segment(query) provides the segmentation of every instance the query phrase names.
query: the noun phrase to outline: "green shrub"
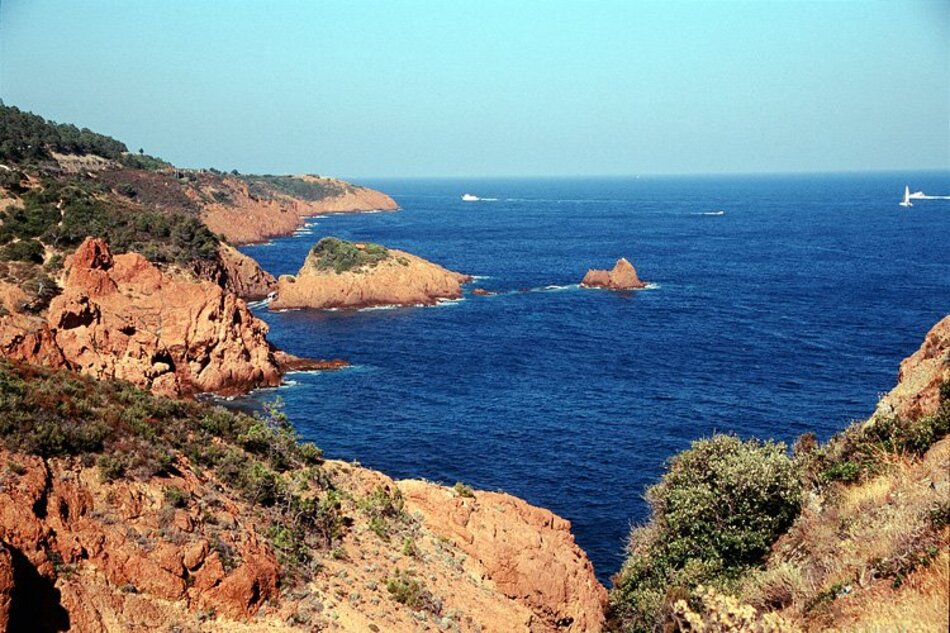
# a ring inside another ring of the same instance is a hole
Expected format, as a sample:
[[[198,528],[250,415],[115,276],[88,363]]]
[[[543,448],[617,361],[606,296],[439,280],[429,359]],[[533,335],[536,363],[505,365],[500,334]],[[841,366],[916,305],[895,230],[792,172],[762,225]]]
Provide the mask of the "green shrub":
[[[392,523],[405,523],[408,518],[404,509],[404,499],[397,487],[391,493],[388,488],[380,485],[368,495],[359,500],[359,506],[369,519],[369,529],[384,539],[389,539]]]
[[[672,458],[660,482],[646,491],[651,510],[650,524],[633,529],[630,537],[629,555],[614,583],[610,605],[611,618],[623,631],[648,631],[661,624],[674,600],[685,597],[698,584],[725,586],[762,562],[775,539],[788,529],[800,511],[802,494],[795,467],[787,455],[783,444],[750,440],[744,442],[733,436],[720,435],[693,443],[691,448]]]
[[[326,198],[340,196],[347,192],[346,186],[330,180],[306,180],[293,176],[255,175],[247,175],[241,176],[235,169],[231,174],[242,178],[248,185],[248,189],[251,195],[257,198],[269,199],[279,194],[286,195],[309,201],[319,201]]]
[[[187,506],[190,496],[187,492],[177,487],[172,486],[165,489],[164,494],[164,501],[170,506],[174,508],[183,508]]]
[[[327,237],[320,240],[311,250],[311,264],[319,270],[333,270],[337,273],[373,266],[390,257],[388,250],[381,245],[370,243],[358,244],[333,237]]]
[[[7,244],[0,248],[0,260],[5,261],[21,261],[41,264],[44,262],[45,252],[43,245],[33,239],[28,239]]]
[[[416,611],[424,611],[436,615],[440,615],[442,610],[442,603],[418,580],[408,571],[397,570],[393,576],[387,580],[387,591],[394,600]]]
[[[473,489],[469,486],[461,482],[456,482],[453,487],[453,491],[457,496],[465,498],[474,498],[475,496]]]
[[[120,157],[120,162],[127,167],[135,169],[140,169],[150,171],[160,171],[164,169],[169,169],[173,167],[171,164],[159,158],[142,153],[139,154],[127,153]]]
[[[109,455],[101,455],[97,461],[97,466],[99,470],[100,480],[104,482],[113,481],[121,477],[125,472],[125,467],[121,460]]]
[[[935,443],[950,432],[950,380],[941,384],[938,408],[932,415],[924,416],[915,419],[901,418],[895,415],[875,417],[868,421],[854,424],[830,440],[828,444],[806,460],[802,460],[807,477],[814,482],[820,483],[860,481],[879,473],[884,462],[883,457],[887,454],[922,455]]]

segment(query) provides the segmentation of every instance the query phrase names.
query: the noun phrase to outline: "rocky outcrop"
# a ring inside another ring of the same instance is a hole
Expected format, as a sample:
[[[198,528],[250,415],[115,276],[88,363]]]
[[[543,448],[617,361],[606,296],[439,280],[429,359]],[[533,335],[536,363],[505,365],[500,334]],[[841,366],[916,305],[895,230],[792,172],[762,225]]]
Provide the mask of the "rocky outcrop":
[[[300,181],[321,181],[338,194],[312,201],[297,197],[275,193],[265,197],[254,195],[245,181],[233,178],[225,178],[220,185],[223,189],[222,201],[216,201],[202,205],[201,215],[204,222],[214,233],[225,236],[231,244],[242,244],[262,242],[271,238],[291,234],[304,223],[305,218],[321,214],[369,211],[391,211],[399,208],[396,202],[389,196],[376,190],[352,185],[336,179],[325,179],[309,176],[300,176]]]
[[[903,418],[914,419],[935,413],[939,404],[941,384],[950,380],[950,316],[946,316],[928,332],[921,347],[913,354],[902,361],[898,375],[898,384],[879,402],[875,416],[882,414],[895,414]]]
[[[451,489],[420,481],[399,481],[398,485],[410,510],[421,514],[425,526],[441,537],[450,541],[471,557],[471,565],[502,594],[528,607],[535,617],[531,631],[560,631],[597,632],[603,629],[607,592],[596,579],[591,563],[573,540],[570,522],[547,510],[530,505],[522,500],[503,493],[474,491],[461,496]]]
[[[187,279],[161,271],[137,253],[113,256],[103,240],[88,238],[67,261],[67,274],[64,291],[50,302],[45,325],[31,328],[20,320],[5,319],[0,329],[0,348],[6,357],[57,367],[62,365],[99,378],[122,379],[162,395],[183,395],[199,392],[236,394],[258,386],[276,386],[282,373],[266,336],[268,326],[253,316],[240,298],[210,282]]]
[[[96,471],[69,459],[49,459],[0,450],[0,461],[10,466],[0,476],[0,559],[0,625],[6,608],[12,631],[148,631],[180,621],[188,610],[208,610],[221,618],[246,619],[278,596],[279,567],[276,557],[244,514],[247,508],[215,493],[186,468],[178,475],[142,482],[127,480],[102,482]],[[166,501],[164,491],[171,485],[189,500],[199,494],[216,499],[214,510],[203,516],[196,506],[177,509]]]
[[[454,272],[404,251],[389,249],[385,258],[367,265],[337,272],[333,267],[322,267],[312,251],[296,276],[284,275],[279,278],[276,297],[269,307],[273,310],[307,308],[319,309],[342,308],[359,308],[387,305],[409,306],[432,305],[441,299],[456,299],[462,297],[462,284],[472,280],[469,276]],[[361,250],[365,245],[358,243],[349,245]]]
[[[646,283],[640,280],[634,267],[625,258],[620,258],[611,271],[592,269],[588,270],[581,283],[581,287],[596,288],[603,288],[611,290],[620,290],[641,289],[646,287]]]
[[[254,259],[242,253],[230,245],[222,244],[219,249],[219,257],[223,271],[223,276],[221,285],[242,298],[250,301],[264,299],[277,289],[277,281],[275,277],[262,269]]]

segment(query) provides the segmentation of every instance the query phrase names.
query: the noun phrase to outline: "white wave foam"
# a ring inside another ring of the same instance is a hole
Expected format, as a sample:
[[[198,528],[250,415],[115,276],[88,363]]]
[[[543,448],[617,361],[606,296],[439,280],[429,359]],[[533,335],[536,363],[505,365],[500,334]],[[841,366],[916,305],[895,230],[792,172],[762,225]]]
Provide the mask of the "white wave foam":
[[[647,283],[644,289],[647,290],[656,290],[662,288],[661,284],[652,282],[648,282],[650,283]]]
[[[473,275],[471,276],[473,281],[478,281],[487,280],[492,278],[491,276],[483,275]]]
[[[723,210],[713,210],[715,211],[694,212],[689,215],[702,216],[723,216],[726,212]]]
[[[262,300],[254,301],[247,303],[247,307],[252,310],[265,307],[269,305],[273,301],[273,297],[269,297]]]

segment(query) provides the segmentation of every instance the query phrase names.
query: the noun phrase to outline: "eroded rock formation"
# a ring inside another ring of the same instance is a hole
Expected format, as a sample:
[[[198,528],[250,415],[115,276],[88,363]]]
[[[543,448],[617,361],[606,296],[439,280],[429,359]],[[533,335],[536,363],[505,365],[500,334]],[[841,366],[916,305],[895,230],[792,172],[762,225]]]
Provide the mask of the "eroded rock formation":
[[[162,494],[171,485],[183,495],[212,494],[195,474],[185,469],[181,474],[149,482],[125,480],[103,483],[94,468],[85,468],[70,459],[53,460],[0,450],[0,459],[12,469],[3,474],[0,495],[0,626],[6,612],[12,630],[141,631],[171,625],[190,609],[208,609],[225,618],[247,618],[278,595],[278,564],[273,553],[242,514],[245,508],[224,497],[219,498],[213,526],[196,529],[203,520],[196,511],[171,507]],[[178,545],[164,538],[162,534],[177,534]],[[50,578],[62,578],[54,585]]]
[[[219,257],[223,271],[222,285],[242,298],[250,301],[263,299],[276,290],[277,282],[275,277],[261,268],[259,264],[252,258],[242,253],[230,245],[222,244],[219,250]]]
[[[104,241],[89,238],[66,260],[67,274],[63,292],[51,301],[44,324],[18,314],[0,324],[0,349],[6,357],[52,366],[64,366],[96,377],[125,380],[161,395],[183,395],[201,391],[228,394],[240,393],[257,386],[279,385],[281,372],[272,347],[266,339],[267,325],[252,315],[243,300],[208,281],[195,281],[163,272],[135,252],[113,257]]]
[[[627,259],[621,257],[611,271],[592,269],[588,270],[581,283],[582,287],[595,287],[618,290],[643,289],[647,284],[640,280],[634,267]]]
[[[456,299],[462,296],[462,285],[472,279],[468,275],[454,272],[404,251],[389,249],[387,258],[372,264],[338,272],[334,268],[321,268],[312,251],[296,276],[284,275],[278,281],[277,296],[269,307],[274,310],[304,308],[322,309],[337,308],[359,308],[386,305],[410,306],[435,304],[439,299]],[[365,245],[355,244],[358,249]]]

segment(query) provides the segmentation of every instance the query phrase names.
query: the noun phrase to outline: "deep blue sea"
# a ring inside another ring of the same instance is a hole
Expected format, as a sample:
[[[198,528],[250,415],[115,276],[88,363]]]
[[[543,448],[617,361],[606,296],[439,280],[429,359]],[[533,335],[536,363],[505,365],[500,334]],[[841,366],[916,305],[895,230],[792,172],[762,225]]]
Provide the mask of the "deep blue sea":
[[[894,384],[899,361],[918,347],[926,331],[950,309],[950,201],[921,201],[909,210],[898,206],[905,184],[935,194],[950,194],[950,172],[857,175],[598,179],[414,180],[362,182],[391,194],[403,208],[400,212],[317,217],[303,234],[243,249],[273,274],[296,273],[311,245],[324,235],[371,241],[402,249],[479,278],[475,285],[500,293],[435,307],[361,311],[256,311],[270,324],[272,341],[298,356],[348,358],[355,367],[335,373],[293,374],[288,386],[251,395],[243,406],[280,396],[302,437],[316,442],[330,457],[356,461],[399,478],[416,477],[506,491],[571,519],[576,537],[604,581],[619,569],[629,525],[647,517],[643,492],[662,472],[664,461],[696,439],[718,432],[791,441],[810,429],[824,439],[872,411],[879,396]],[[621,256],[629,258],[651,289],[626,294],[576,287],[589,267],[608,268]],[[462,202],[463,192],[497,200]]]

